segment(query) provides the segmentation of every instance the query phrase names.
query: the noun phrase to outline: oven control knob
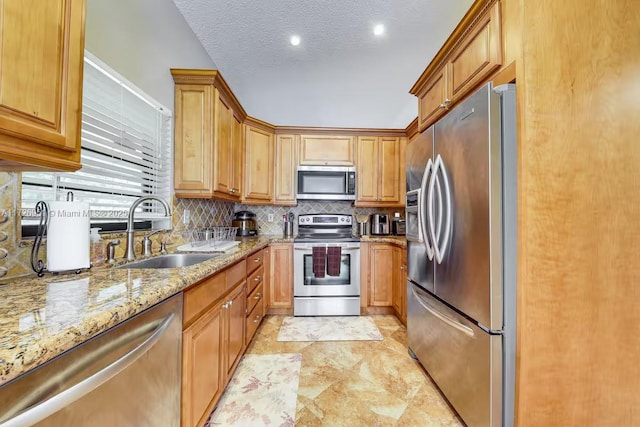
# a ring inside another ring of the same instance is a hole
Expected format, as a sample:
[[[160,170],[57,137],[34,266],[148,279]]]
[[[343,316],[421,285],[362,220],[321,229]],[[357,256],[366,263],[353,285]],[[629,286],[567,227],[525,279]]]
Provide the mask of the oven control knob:
[[[346,221],[345,220],[345,218],[343,217],[339,220],[342,222]]]

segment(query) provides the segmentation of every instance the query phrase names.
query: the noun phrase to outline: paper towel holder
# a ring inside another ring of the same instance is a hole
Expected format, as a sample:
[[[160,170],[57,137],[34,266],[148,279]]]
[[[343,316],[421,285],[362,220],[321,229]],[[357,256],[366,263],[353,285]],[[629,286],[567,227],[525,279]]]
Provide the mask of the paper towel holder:
[[[40,216],[37,232],[34,241],[31,252],[31,266],[35,273],[40,277],[44,276],[45,265],[44,261],[39,258],[39,252],[43,239],[46,234],[47,225],[47,221],[49,217],[49,208],[45,201],[39,201],[36,205],[35,210]]]

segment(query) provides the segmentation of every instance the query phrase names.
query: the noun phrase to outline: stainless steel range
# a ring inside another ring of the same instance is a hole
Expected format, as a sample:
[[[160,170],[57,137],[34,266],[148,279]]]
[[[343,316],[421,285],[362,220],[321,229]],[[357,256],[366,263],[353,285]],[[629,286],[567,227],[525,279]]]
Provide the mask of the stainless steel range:
[[[294,239],[294,316],[339,316],[360,314],[360,240],[352,236],[352,216],[341,214],[310,214],[298,216],[298,237]]]

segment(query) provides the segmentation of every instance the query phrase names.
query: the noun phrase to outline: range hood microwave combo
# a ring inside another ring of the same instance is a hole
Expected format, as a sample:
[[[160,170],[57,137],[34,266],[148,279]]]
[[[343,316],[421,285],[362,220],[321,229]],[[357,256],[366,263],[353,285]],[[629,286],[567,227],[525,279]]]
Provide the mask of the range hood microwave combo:
[[[355,167],[341,166],[298,166],[297,171],[297,199],[302,200],[355,200],[356,190],[356,171]]]

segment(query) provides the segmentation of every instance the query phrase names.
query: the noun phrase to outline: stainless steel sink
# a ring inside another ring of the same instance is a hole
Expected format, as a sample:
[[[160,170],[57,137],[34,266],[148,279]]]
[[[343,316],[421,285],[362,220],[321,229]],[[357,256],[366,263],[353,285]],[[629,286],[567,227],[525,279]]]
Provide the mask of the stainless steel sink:
[[[159,269],[184,267],[194,265],[220,256],[220,254],[213,254],[178,253],[174,254],[169,254],[143,260],[129,263],[116,267],[119,269]]]

